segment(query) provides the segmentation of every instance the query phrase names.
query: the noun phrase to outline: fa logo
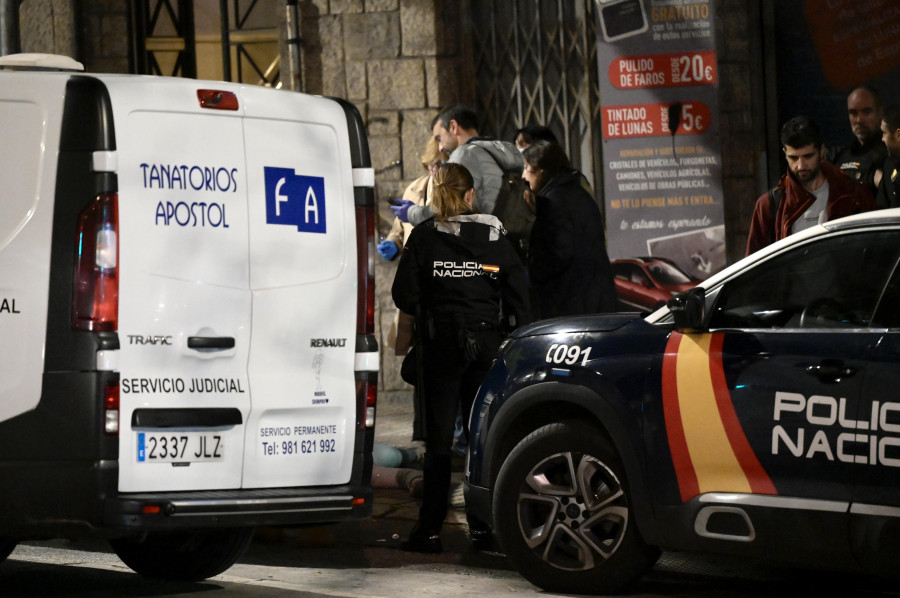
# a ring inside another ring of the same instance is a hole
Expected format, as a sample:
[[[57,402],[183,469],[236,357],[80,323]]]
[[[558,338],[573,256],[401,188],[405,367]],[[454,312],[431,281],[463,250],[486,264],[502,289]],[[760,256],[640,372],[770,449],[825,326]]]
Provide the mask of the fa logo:
[[[326,211],[324,187],[324,178],[320,177],[297,175],[292,168],[264,167],[266,202],[266,223],[296,226],[299,232],[326,233]]]

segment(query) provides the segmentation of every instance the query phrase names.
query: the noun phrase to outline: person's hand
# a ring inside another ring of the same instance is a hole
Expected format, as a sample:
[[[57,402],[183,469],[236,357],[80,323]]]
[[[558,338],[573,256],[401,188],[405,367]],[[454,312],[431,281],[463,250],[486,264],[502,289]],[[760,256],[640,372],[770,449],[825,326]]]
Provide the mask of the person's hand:
[[[394,212],[395,216],[403,222],[408,223],[408,211],[411,206],[416,204],[412,201],[408,200],[403,200],[399,205],[393,205],[389,208]]]
[[[385,260],[392,260],[397,254],[399,250],[397,244],[389,240],[384,240],[379,243],[376,248],[379,255]]]

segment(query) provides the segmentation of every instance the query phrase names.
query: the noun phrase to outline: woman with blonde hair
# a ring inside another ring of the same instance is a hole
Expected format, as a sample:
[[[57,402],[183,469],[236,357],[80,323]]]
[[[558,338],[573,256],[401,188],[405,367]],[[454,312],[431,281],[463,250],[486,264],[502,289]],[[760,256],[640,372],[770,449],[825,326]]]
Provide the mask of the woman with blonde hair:
[[[401,196],[401,200],[409,200],[418,206],[429,205],[431,201],[432,178],[438,167],[448,160],[448,153],[440,151],[438,143],[433,137],[429,137],[420,159],[426,173],[421,176],[408,185]],[[392,227],[386,239],[378,244],[377,251],[384,260],[393,260],[399,252],[412,230],[414,226],[395,217],[392,223]]]
[[[418,342],[422,343],[421,384],[424,392],[426,433],[424,475],[424,495],[418,522],[401,546],[406,551],[441,553],[440,531],[446,516],[451,470],[451,447],[457,410],[461,408],[466,423],[477,390],[488,370],[505,333],[529,321],[525,270],[512,245],[505,237],[499,220],[491,215],[475,213],[472,207],[475,196],[472,176],[464,166],[450,163],[441,166],[434,175],[432,202],[435,216],[415,227],[403,249],[392,289],[394,303],[404,312],[417,315]]]

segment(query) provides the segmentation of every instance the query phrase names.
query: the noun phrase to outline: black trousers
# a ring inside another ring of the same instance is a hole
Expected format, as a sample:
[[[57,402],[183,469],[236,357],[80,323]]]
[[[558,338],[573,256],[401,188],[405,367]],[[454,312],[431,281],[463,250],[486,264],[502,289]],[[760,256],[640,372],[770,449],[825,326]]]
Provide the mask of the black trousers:
[[[502,336],[497,327],[486,324],[469,324],[462,327],[457,323],[436,323],[424,345],[423,374],[424,378],[426,431],[424,467],[424,494],[419,516],[420,527],[433,534],[439,533],[447,514],[451,474],[451,453],[457,410],[461,407],[467,433],[469,415],[477,391],[498,351]]]

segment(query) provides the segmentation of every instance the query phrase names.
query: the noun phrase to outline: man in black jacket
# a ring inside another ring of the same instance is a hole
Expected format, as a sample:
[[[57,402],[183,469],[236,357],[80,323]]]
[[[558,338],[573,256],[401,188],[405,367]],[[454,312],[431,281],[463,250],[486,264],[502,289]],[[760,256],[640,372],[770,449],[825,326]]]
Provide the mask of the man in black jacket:
[[[898,171],[900,167],[900,105],[893,105],[884,110],[881,126],[882,140],[886,148],[888,156],[883,163],[882,172],[883,172],[876,197],[876,207],[881,208],[887,208],[900,207],[900,175]]]
[[[854,89],[848,96],[847,101],[849,121],[855,137],[852,142],[840,150],[831,160],[845,175],[864,184],[875,197],[883,162],[886,157],[885,147],[881,139],[882,103],[878,91],[870,86],[864,85]]]

